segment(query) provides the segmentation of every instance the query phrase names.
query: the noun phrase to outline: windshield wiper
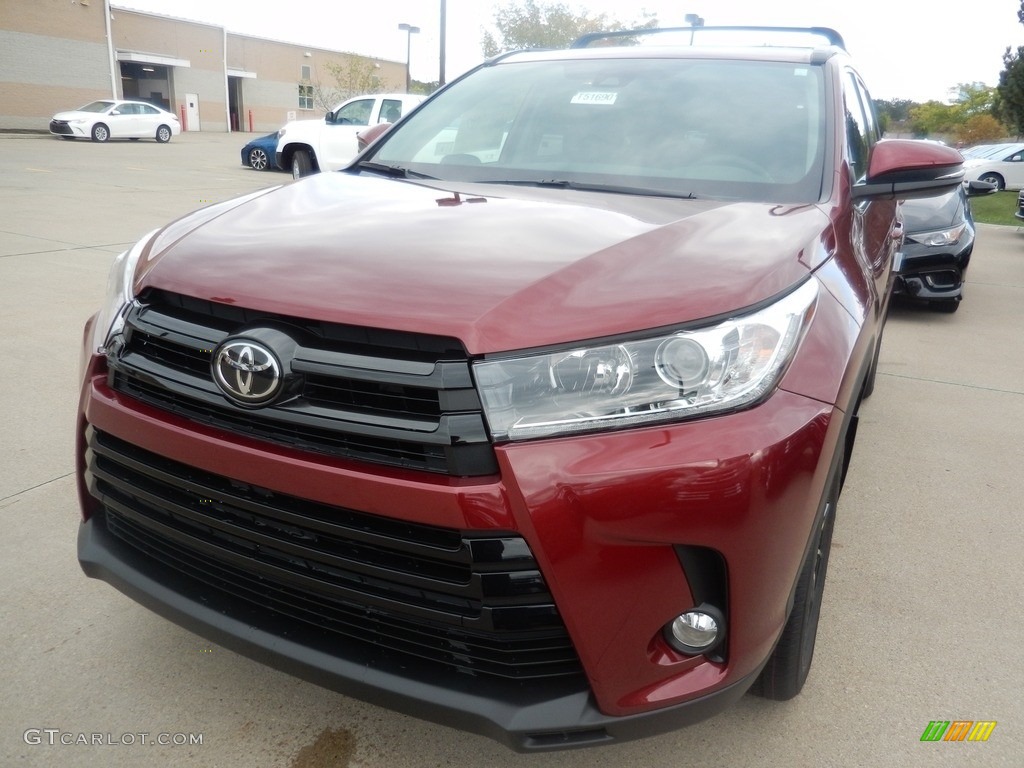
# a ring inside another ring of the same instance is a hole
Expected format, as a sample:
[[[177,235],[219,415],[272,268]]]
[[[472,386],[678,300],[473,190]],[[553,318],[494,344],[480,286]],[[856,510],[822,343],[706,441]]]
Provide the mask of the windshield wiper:
[[[541,180],[521,180],[495,179],[476,182],[483,184],[501,184],[517,186],[529,186],[545,188],[570,189],[580,191],[605,192],[618,194],[659,197],[668,197],[680,199],[697,199],[693,193],[649,188],[606,184],[600,184],[557,179]]]
[[[434,177],[399,166],[391,165],[370,161],[361,161],[355,166],[359,169],[381,174],[393,178],[436,179]]]

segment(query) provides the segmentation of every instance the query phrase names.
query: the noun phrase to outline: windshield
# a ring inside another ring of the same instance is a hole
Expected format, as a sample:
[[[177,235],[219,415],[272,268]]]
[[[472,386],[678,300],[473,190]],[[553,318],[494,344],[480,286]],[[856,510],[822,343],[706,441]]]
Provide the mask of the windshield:
[[[966,158],[979,157],[984,157],[989,152],[995,152],[994,145],[978,145],[970,148],[960,150],[962,156]]]
[[[1024,145],[1018,144],[998,144],[985,147],[976,147],[961,153],[963,155],[969,159],[1002,159],[1002,156],[1009,156],[1020,150]]]
[[[438,179],[498,183],[537,184],[619,191],[779,202],[814,202],[821,191],[824,124],[822,71],[816,66],[787,63],[658,58],[620,59],[508,62],[481,68],[442,92],[390,132],[367,159]]]
[[[94,101],[77,109],[77,111],[84,112],[104,112],[114,105],[114,102],[108,101]]]

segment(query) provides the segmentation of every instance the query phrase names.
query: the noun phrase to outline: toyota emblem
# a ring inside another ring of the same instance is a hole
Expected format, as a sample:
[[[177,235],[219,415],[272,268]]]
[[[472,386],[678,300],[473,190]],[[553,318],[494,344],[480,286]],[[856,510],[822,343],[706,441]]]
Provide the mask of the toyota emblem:
[[[279,394],[283,386],[282,367],[273,352],[261,343],[249,340],[230,340],[220,345],[215,352],[212,363],[212,371],[215,382],[230,399],[243,406],[256,406],[269,403]]]

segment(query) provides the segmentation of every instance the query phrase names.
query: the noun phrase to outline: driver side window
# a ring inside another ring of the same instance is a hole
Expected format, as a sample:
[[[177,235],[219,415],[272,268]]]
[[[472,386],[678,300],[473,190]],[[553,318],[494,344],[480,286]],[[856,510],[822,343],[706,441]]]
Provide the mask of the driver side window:
[[[338,125],[359,125],[364,126],[368,125],[374,102],[374,99],[363,99],[348,104],[338,110],[334,119],[334,123]]]

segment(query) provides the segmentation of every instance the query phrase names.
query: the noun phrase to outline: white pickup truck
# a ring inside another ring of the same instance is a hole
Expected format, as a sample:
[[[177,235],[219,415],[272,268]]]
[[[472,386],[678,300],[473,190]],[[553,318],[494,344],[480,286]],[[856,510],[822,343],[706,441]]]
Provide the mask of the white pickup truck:
[[[291,169],[294,179],[320,171],[336,170],[346,165],[358,152],[357,133],[366,127],[380,123],[393,123],[424,100],[424,96],[408,94],[377,94],[355,97],[342,103],[320,120],[300,120],[287,123],[278,133],[276,160],[278,167]]]

